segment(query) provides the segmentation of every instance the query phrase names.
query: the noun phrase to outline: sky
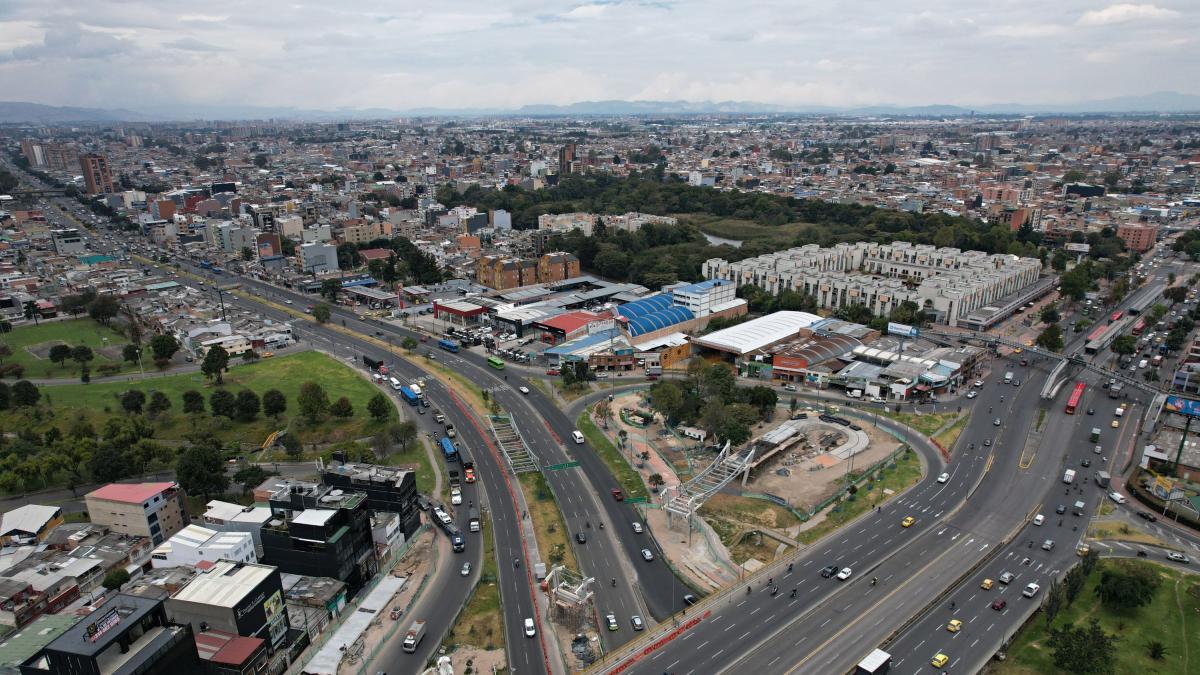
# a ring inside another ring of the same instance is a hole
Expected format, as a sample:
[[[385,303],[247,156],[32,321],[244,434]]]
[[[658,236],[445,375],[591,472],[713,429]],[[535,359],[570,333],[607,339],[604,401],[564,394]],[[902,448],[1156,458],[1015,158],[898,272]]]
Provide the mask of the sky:
[[[62,105],[135,109],[195,105],[250,105],[320,109],[379,107],[500,108],[606,99],[717,101],[732,100],[791,105],[819,105],[1065,103],[1168,90],[1200,95],[1200,2],[1189,0],[1120,3],[1078,0],[598,0],[580,3],[545,0],[291,0],[0,0],[0,99]]]

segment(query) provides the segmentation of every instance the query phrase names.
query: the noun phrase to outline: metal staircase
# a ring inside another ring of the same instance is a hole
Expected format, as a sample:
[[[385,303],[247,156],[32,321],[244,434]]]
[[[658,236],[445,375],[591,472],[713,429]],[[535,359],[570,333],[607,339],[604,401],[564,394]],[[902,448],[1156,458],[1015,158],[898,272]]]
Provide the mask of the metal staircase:
[[[509,417],[504,415],[492,415],[490,419],[490,424],[493,435],[504,454],[511,468],[514,473],[535,472],[540,470],[537,458],[533,456]]]
[[[728,442],[712,463],[689,481],[665,489],[663,493],[663,508],[671,513],[689,518],[706,501],[720,490],[748,467],[752,461],[754,453],[753,448],[735,453]]]

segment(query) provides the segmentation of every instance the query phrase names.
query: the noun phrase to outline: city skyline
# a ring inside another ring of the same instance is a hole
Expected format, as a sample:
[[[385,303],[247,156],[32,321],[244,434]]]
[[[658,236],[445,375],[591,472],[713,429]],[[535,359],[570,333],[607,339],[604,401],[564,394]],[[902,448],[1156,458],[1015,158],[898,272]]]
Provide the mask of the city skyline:
[[[40,3],[17,0],[0,9],[0,83],[7,99],[51,105],[132,109],[158,114],[194,106],[251,106],[312,109],[365,108],[517,109],[527,105],[566,105],[582,101],[746,101],[786,108],[952,105],[971,107],[1013,103],[1055,105],[1165,91],[1192,93],[1186,76],[1200,64],[1195,42],[1200,10],[1184,3],[1009,2],[1001,13],[981,3],[920,2],[899,12],[886,3],[802,7],[763,2],[731,10],[726,3],[657,1],[464,3],[451,8],[421,1],[399,8],[383,2],[356,2],[352,8],[300,3],[261,3],[251,15],[234,2],[210,2],[201,10],[182,3],[62,2],[50,10]]]

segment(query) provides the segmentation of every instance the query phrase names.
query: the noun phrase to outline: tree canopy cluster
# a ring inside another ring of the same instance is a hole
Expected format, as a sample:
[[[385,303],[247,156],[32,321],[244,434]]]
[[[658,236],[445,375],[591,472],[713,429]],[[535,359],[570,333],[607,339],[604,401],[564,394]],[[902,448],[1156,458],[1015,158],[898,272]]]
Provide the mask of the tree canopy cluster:
[[[726,364],[707,364],[701,361],[693,361],[689,368],[687,378],[682,381],[660,381],[650,389],[649,400],[651,408],[664,416],[669,424],[683,423],[700,427],[722,442],[727,440],[734,445],[739,445],[750,439],[752,425],[773,415],[777,401],[777,394],[768,386],[738,387],[733,370]]]

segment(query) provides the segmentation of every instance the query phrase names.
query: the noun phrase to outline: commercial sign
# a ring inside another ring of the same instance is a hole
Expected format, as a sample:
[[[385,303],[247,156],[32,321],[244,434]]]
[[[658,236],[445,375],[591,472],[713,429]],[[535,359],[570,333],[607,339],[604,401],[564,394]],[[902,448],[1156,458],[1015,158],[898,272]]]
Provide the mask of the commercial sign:
[[[1168,396],[1164,408],[1166,411],[1180,414],[1192,417],[1200,417],[1200,401],[1185,398],[1177,396]]]
[[[120,617],[116,608],[112,608],[99,619],[86,628],[88,640],[94,643],[105,633],[120,623]]]
[[[918,336],[918,328],[904,324],[889,322],[887,326],[887,331],[889,335],[896,336],[914,338]]]
[[[1090,245],[1085,243],[1066,243],[1064,246],[1065,250],[1073,252],[1086,254],[1090,252]]]
[[[1157,476],[1153,484],[1152,489],[1153,494],[1160,499],[1167,500],[1171,499],[1172,495],[1175,490],[1175,482],[1172,478],[1164,476]]]

